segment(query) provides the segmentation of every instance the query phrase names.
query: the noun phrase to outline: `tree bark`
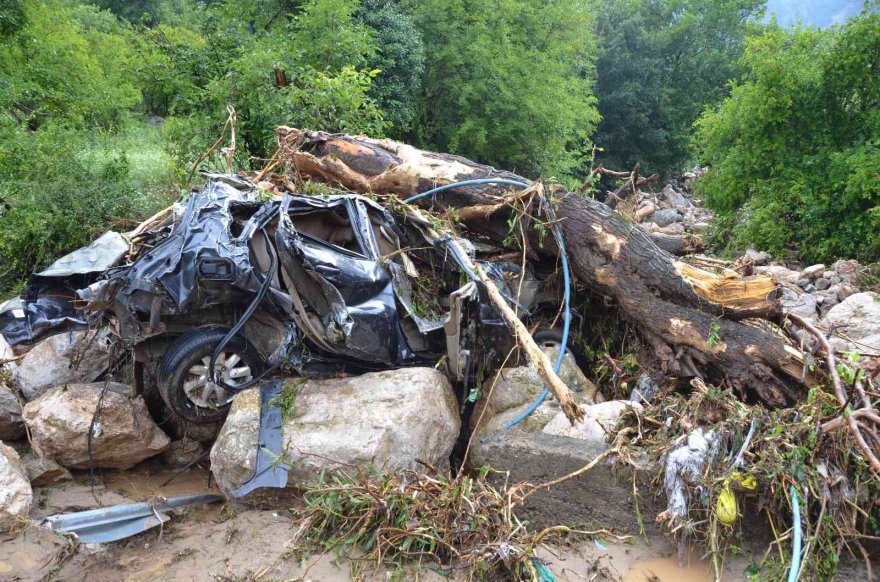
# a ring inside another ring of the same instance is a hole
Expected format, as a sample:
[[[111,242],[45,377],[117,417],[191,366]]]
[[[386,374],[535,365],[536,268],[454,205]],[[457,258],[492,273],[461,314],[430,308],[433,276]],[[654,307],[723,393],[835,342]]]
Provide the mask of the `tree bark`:
[[[574,275],[592,292],[613,298],[624,315],[653,347],[668,373],[683,378],[698,376],[713,380],[723,379],[736,388],[772,406],[785,406],[795,401],[804,384],[802,355],[779,334],[737,321],[750,317],[779,322],[782,314],[775,283],[767,277],[741,277],[728,271],[719,275],[682,262],[656,245],[651,235],[621,217],[604,204],[585,195],[556,189],[553,194]],[[482,178],[498,178],[531,182],[521,176],[482,165],[458,156],[424,151],[399,142],[279,127],[279,156],[300,178],[321,180],[356,192],[407,197],[439,185]],[[437,197],[419,202],[440,209],[454,207],[467,217],[465,225],[500,242],[504,236],[498,225],[505,225],[507,209],[500,198],[511,193],[510,186],[478,185],[450,189]]]

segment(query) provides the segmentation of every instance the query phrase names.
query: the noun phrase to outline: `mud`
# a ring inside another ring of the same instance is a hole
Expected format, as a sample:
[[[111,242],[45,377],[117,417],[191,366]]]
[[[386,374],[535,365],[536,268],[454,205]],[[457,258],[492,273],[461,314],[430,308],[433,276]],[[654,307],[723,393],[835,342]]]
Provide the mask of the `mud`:
[[[0,580],[98,582],[165,580],[220,581],[273,580],[352,581],[352,567],[365,565],[333,554],[301,554],[291,549],[299,526],[288,511],[247,509],[219,503],[193,508],[174,514],[170,522],[129,539],[109,544],[77,544],[69,538],[34,525],[0,536]],[[631,582],[712,582],[710,563],[692,552],[686,568],[678,568],[676,548],[662,535],[619,542],[604,539],[541,551],[539,555],[561,582],[589,580]],[[209,470],[198,466],[179,475],[157,463],[147,462],[127,472],[99,472],[92,489],[88,473],[76,473],[73,482],[36,490],[32,517],[36,519],[49,514],[193,493],[217,492],[209,483]],[[420,580],[430,582],[453,579],[439,574],[428,566],[395,573],[382,568],[366,574],[362,580]],[[722,581],[748,580],[746,570],[753,558],[746,554],[727,558]],[[849,575],[848,580],[865,579],[858,575]]]

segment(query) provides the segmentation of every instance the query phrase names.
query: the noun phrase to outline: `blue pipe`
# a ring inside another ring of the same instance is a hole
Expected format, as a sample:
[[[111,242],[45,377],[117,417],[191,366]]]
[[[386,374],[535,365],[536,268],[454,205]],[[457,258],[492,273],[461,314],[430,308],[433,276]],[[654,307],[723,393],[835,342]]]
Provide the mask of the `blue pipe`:
[[[567,347],[570,330],[571,317],[570,306],[570,291],[571,285],[569,268],[563,235],[556,219],[555,212],[548,202],[548,213],[553,223],[554,232],[560,248],[560,255],[563,269],[564,285],[564,301],[563,334],[559,353],[554,364],[554,373],[559,374]],[[537,398],[524,412],[509,422],[505,428],[509,429],[523,421],[539,407],[549,394],[549,389],[545,386]]]
[[[791,567],[787,579],[788,582],[796,582],[800,571],[802,543],[801,521],[799,500],[795,487],[791,484],[790,492],[793,510],[793,542]]]
[[[404,202],[409,203],[431,196],[442,191],[457,187],[475,185],[492,184],[513,185],[524,189],[529,187],[529,184],[517,181],[506,179],[490,179],[476,179],[457,182],[443,185],[405,199]]]
[[[554,233],[560,248],[560,252],[564,281],[564,300],[563,331],[560,351],[554,364],[554,373],[559,373],[566,352],[570,329],[571,318],[570,305],[570,292],[571,286],[569,266],[563,235],[556,219],[555,213],[551,204],[547,203],[548,213],[553,223]],[[469,180],[443,185],[405,199],[405,202],[410,203],[428,197],[445,190],[461,186],[491,184],[498,184],[513,185],[522,188],[530,187],[527,183],[505,179],[489,179]],[[505,428],[509,429],[522,421],[538,408],[549,394],[549,389],[545,386],[540,394],[527,410],[507,424]]]

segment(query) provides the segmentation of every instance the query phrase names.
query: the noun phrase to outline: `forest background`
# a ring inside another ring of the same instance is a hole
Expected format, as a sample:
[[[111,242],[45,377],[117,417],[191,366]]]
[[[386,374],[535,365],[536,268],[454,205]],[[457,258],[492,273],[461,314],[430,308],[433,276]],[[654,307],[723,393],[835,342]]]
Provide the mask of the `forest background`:
[[[708,239],[716,252],[732,257],[751,243],[778,256],[794,251],[806,262],[853,258],[868,262],[880,260],[880,16],[877,2],[753,0],[0,0],[0,294],[20,292],[28,275],[111,228],[123,229],[185,194],[186,178],[195,160],[218,138],[230,105],[236,110],[236,168],[260,167],[273,150],[277,124],[390,137],[424,148],[454,153],[528,176],[580,184],[595,163],[623,171],[640,162],[642,173],[657,172],[670,179],[698,163],[709,167],[697,193],[718,215]],[[806,15],[822,29],[796,20]]]

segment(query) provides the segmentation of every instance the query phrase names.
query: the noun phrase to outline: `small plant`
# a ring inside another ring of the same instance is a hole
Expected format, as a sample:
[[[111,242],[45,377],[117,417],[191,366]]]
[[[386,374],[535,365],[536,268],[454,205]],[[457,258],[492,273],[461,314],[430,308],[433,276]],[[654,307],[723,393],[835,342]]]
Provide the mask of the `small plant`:
[[[713,322],[710,324],[709,333],[707,339],[707,343],[710,348],[713,348],[717,346],[721,343],[722,339],[720,334],[721,328],[720,324],[717,322]]]

